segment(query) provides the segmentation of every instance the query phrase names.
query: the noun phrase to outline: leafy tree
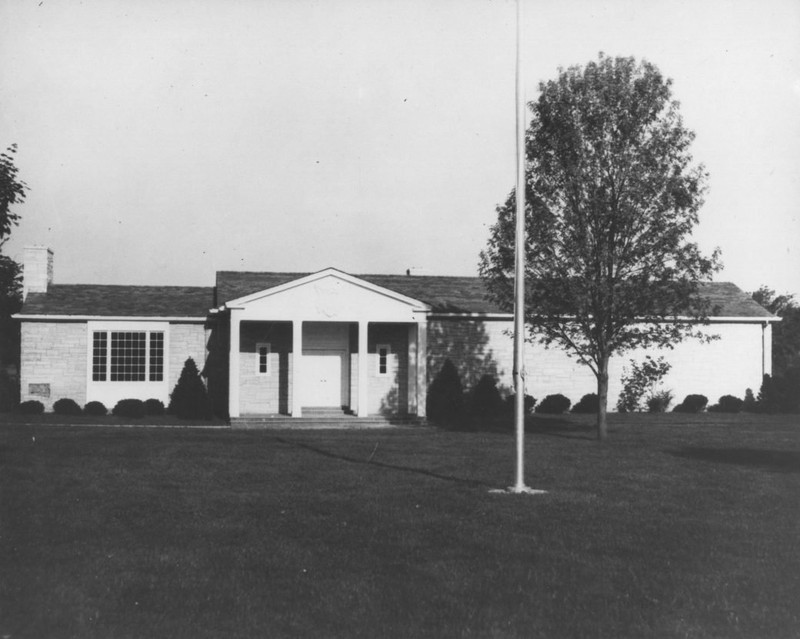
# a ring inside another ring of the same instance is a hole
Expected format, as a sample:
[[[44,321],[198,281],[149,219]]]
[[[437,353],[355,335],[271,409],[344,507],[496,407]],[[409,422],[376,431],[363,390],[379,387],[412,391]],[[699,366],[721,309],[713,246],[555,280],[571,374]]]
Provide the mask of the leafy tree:
[[[10,363],[18,364],[19,352],[19,328],[11,316],[20,310],[22,302],[22,286],[21,269],[18,263],[1,253],[13,227],[19,223],[19,215],[12,210],[12,205],[23,204],[28,186],[18,178],[18,170],[14,163],[14,155],[16,151],[16,145],[11,145],[4,153],[0,153],[0,409],[7,408],[16,401],[17,384],[8,379],[5,372],[5,366]]]
[[[718,270],[718,251],[707,257],[689,240],[706,188],[707,174],[703,166],[694,164],[689,150],[694,134],[684,127],[669,81],[654,65],[631,58],[610,58],[601,54],[597,61],[560,70],[557,79],[540,84],[540,97],[529,105],[534,115],[527,133],[526,236],[526,320],[535,339],[562,347],[590,368],[596,376],[599,402],[597,435],[605,439],[609,357],[641,347],[667,347],[688,336],[701,337],[693,321],[707,317],[711,305],[698,294],[699,284]],[[497,208],[498,218],[479,262],[491,298],[509,311],[513,306],[514,212],[516,195],[512,192],[505,204]]]

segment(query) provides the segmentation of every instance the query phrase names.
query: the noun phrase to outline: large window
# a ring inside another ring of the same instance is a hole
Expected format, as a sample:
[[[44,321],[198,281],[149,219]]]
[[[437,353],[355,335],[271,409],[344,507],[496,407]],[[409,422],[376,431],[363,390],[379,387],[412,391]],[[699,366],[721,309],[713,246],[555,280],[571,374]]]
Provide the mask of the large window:
[[[163,381],[164,369],[164,333],[160,331],[94,331],[92,342],[93,346],[92,359],[92,381],[128,382]]]

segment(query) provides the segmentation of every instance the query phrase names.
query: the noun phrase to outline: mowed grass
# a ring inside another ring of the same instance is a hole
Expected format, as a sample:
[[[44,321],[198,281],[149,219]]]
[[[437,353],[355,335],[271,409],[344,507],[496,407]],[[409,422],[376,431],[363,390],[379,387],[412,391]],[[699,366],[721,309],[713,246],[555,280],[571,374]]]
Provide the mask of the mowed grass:
[[[239,431],[4,424],[1,428],[0,636],[9,637],[750,637],[800,637],[800,428],[796,416],[614,415],[607,444],[594,441],[590,417],[536,420],[527,438],[527,484],[549,491],[539,496],[491,494],[489,490],[514,483],[514,437],[509,433],[452,433],[427,428],[345,431]]]

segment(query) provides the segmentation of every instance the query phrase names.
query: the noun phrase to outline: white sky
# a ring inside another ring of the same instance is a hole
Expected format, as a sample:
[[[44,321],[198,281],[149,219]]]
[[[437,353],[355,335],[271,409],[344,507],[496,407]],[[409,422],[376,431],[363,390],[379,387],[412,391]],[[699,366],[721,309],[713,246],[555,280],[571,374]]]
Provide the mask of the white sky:
[[[334,266],[352,273],[402,273],[411,266],[429,273],[473,275],[498,203],[503,203],[514,182],[514,111],[515,5],[513,0],[127,0],[1,0],[0,5],[0,147],[19,144],[18,165],[31,190],[6,252],[19,260],[23,244],[46,244],[54,250],[57,283],[212,284],[217,269],[308,271]],[[712,174],[696,237],[706,251],[720,245],[726,269],[717,277],[749,290],[766,283],[780,292],[800,293],[800,0],[525,0],[527,99],[535,99],[538,82],[556,77],[558,66],[587,63],[600,52],[646,58],[672,79],[686,124],[697,133],[694,154]]]

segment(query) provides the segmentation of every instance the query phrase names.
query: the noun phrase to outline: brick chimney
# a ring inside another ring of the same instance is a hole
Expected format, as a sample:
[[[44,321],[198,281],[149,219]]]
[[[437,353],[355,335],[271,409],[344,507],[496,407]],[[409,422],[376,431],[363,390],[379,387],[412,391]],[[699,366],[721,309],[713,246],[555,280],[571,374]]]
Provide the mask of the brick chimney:
[[[46,293],[49,285],[53,280],[53,252],[48,248],[44,246],[24,246],[23,271],[23,298],[24,300],[29,292],[40,293]]]

